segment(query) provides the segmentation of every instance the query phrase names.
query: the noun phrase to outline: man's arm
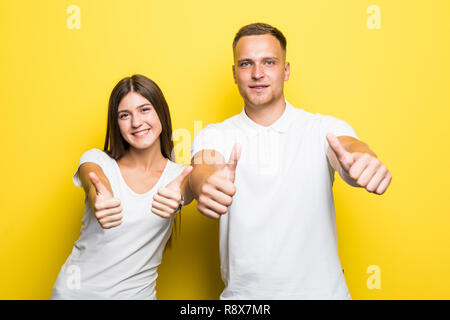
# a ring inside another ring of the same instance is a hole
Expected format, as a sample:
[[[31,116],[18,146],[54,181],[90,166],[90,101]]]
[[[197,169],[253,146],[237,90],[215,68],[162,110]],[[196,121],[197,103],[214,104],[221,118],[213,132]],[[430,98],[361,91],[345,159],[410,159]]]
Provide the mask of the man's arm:
[[[389,185],[392,179],[392,175],[383,163],[377,157],[375,153],[371,150],[367,144],[359,140],[349,136],[341,136],[337,137],[328,133],[327,138],[329,145],[327,152],[328,158],[332,166],[339,174],[344,181],[350,185],[356,187],[364,187],[367,191],[378,194],[383,194]]]

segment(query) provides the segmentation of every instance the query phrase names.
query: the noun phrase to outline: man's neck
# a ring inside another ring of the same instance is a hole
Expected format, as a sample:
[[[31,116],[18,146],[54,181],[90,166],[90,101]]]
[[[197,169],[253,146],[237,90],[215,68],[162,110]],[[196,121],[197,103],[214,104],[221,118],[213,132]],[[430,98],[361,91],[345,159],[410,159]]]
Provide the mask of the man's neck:
[[[248,103],[245,104],[245,111],[248,117],[253,121],[258,124],[262,126],[269,126],[278,120],[282,116],[284,112],[286,107],[286,102],[283,96],[280,100],[271,103],[267,105],[260,105],[254,106]]]

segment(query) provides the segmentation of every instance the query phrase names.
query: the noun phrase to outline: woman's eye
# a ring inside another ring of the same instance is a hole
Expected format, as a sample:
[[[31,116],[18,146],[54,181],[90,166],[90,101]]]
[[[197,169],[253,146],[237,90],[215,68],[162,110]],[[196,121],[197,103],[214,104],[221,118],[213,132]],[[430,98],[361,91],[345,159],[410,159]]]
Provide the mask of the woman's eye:
[[[142,108],[142,111],[145,112],[150,110],[150,108]]]
[[[118,117],[121,119],[123,119],[127,117],[128,115],[129,114],[123,113]]]

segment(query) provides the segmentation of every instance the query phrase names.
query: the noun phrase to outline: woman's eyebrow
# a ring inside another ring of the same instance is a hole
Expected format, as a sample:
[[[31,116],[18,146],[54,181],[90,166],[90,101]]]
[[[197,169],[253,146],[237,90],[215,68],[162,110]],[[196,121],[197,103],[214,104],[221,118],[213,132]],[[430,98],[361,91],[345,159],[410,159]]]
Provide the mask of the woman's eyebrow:
[[[144,104],[137,106],[136,109],[139,108],[143,107],[144,106],[150,105],[150,103],[144,103]],[[123,110],[119,110],[118,113],[123,112],[129,112],[129,110],[125,109],[121,109]]]

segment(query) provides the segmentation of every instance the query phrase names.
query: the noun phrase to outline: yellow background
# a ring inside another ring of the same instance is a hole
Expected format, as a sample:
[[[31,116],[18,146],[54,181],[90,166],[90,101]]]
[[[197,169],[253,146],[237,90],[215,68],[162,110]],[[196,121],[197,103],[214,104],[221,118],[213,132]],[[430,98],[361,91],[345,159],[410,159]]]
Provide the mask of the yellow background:
[[[71,178],[82,153],[91,148],[102,148],[106,129],[107,102],[113,86],[123,77],[138,73],[148,76],[160,85],[169,103],[174,129],[184,128],[194,135],[194,121],[202,121],[203,126],[223,120],[241,111],[243,103],[233,82],[231,42],[236,31],[247,23],[263,21],[277,26],[288,38],[287,57],[291,64],[291,77],[285,88],[286,98],[296,107],[346,120],[394,174],[392,183],[385,195],[379,196],[348,186],[338,177],[334,188],[336,204],[339,252],[349,290],[354,299],[450,299],[450,225],[448,193],[450,78],[450,0],[390,0],[296,1],[238,0],[226,1],[48,0],[38,1],[0,0],[0,66],[1,140],[0,299],[48,299],[56,277],[79,234],[83,209],[84,192],[73,185]],[[166,252],[159,273],[157,292],[159,299],[217,299],[223,287],[219,273],[218,222],[200,215],[193,203],[183,210],[182,229],[173,249]],[[373,3],[381,8],[381,30],[370,30],[366,24],[369,14],[365,11]],[[67,6],[78,5],[81,11],[81,29],[67,28]],[[367,289],[369,265],[379,266],[381,273],[381,289]]]

